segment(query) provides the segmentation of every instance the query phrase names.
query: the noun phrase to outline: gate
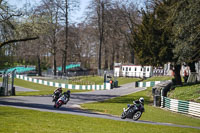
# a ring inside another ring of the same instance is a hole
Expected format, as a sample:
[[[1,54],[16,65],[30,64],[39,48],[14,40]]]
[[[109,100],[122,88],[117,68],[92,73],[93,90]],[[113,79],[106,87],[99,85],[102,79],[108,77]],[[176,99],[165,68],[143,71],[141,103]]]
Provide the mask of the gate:
[[[14,82],[15,72],[16,70],[11,71],[13,72],[7,73],[6,74],[6,70],[5,70],[2,76],[3,80],[2,84],[0,88],[0,95],[2,96],[6,96],[15,95],[15,91]]]

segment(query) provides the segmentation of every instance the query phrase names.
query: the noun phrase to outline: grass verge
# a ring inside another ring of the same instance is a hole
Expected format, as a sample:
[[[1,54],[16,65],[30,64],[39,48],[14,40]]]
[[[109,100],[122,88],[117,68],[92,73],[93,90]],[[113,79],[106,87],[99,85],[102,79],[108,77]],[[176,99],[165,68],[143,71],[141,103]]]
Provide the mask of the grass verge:
[[[57,132],[62,133],[134,133],[132,132],[141,133],[167,133],[171,132],[182,133],[196,133],[200,131],[196,129],[183,128],[164,126],[157,125],[143,124],[127,122],[123,122],[112,120],[98,118],[94,118],[82,116],[55,113],[47,112],[42,112],[38,111],[21,109],[9,107],[1,107],[0,105],[0,132],[13,133],[53,133]]]
[[[26,88],[35,89],[33,90],[37,90],[39,91],[27,92],[16,92],[16,95],[24,96],[33,95],[47,95],[52,94],[52,93],[55,89],[57,87],[53,87],[39,84],[23,80],[15,78],[14,83],[16,86],[20,86]],[[80,77],[81,81],[87,81],[90,82],[88,83],[93,82],[97,84],[103,84],[103,78],[99,76],[89,76],[83,77],[84,76]],[[119,78],[118,79],[118,83],[119,87],[120,85],[128,83],[135,82],[141,79],[137,78],[127,78],[121,77]],[[59,79],[60,80],[49,80],[47,81],[52,81],[61,83],[65,83],[66,81],[67,80],[63,80]],[[82,92],[85,90],[71,90],[72,94],[74,92]],[[2,78],[0,78],[0,82],[2,82]],[[77,81],[77,84],[81,84],[80,82],[78,83]]]
[[[136,78],[130,78],[122,77],[118,77],[117,80],[118,80],[118,84],[119,86],[125,84],[135,82],[140,80],[142,79]]]
[[[132,101],[138,99],[140,98],[138,97],[144,97],[145,101],[145,111],[140,120],[144,120],[148,121],[159,122],[171,123],[183,125],[199,126],[200,124],[200,119],[196,118],[188,117],[188,116],[164,110],[160,108],[154,107],[150,104],[152,104],[151,92],[151,88],[147,88],[149,89],[143,91],[120,97],[119,97],[101,102],[91,103],[80,105],[85,109],[86,109],[99,112],[106,113],[114,115],[120,116],[122,112],[122,109],[128,105],[126,104],[132,104]]]
[[[77,77],[76,77],[72,79],[68,80],[62,79],[46,79],[44,80],[49,81],[61,83],[73,84],[80,85],[84,85],[99,84],[103,84],[104,82],[104,78],[101,76],[79,76]],[[135,82],[141,80],[138,78],[130,78],[122,77],[118,77],[117,80],[118,80],[118,84],[120,85],[128,83]],[[39,78],[41,77],[37,77],[35,78]]]
[[[187,85],[179,87],[176,87],[175,90],[170,91],[168,94],[169,97],[172,98],[182,100],[191,101],[200,103],[200,84],[196,84],[194,85]]]
[[[142,82],[153,81],[160,81],[171,80],[175,77],[171,76],[153,76],[155,77],[148,78],[142,81]]]
[[[57,87],[53,87],[39,84],[23,80],[15,78],[14,83],[14,85],[19,86],[26,88],[29,88],[34,90],[38,90],[39,91],[25,92],[18,91],[17,90],[16,95],[21,96],[37,95],[49,95],[53,93],[53,92],[56,88]],[[73,93],[74,92],[81,92],[84,90],[69,90]],[[1,77],[0,82],[2,82],[2,78]],[[65,91],[68,89],[63,89],[63,91]]]

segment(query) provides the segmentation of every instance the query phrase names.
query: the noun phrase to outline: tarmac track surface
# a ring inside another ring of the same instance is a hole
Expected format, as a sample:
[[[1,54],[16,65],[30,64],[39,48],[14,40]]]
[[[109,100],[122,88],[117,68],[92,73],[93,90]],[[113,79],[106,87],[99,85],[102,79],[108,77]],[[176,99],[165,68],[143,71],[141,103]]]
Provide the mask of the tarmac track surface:
[[[10,106],[18,108],[29,109],[37,110],[42,111],[59,113],[66,114],[79,115],[83,116],[101,118],[114,120],[121,121],[126,121],[138,123],[142,123],[156,125],[160,125],[177,127],[188,128],[200,129],[200,127],[196,127],[183,125],[180,125],[168,123],[164,123],[147,121],[137,120],[139,121],[134,121],[130,119],[121,119],[120,117],[109,115],[96,113],[85,110],[80,109],[79,105],[85,103],[101,101],[112,98],[140,91],[144,90],[146,88],[135,88],[135,84],[134,83],[130,83],[122,86],[116,89],[111,90],[95,91],[76,93],[72,93],[71,96],[69,103],[67,105],[63,105],[61,108],[57,109],[53,108],[52,97],[50,96],[18,96],[4,97],[0,97],[0,106]]]

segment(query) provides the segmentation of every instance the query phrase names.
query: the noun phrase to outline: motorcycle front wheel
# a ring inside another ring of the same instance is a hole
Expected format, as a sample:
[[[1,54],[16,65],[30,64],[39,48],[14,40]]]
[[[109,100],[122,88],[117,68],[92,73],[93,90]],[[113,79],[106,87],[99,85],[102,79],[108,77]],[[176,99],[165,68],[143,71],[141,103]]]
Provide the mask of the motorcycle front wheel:
[[[142,113],[141,111],[136,111],[133,116],[133,120],[136,121],[141,117]]]
[[[121,116],[121,119],[125,119],[126,117],[126,113],[124,111]]]

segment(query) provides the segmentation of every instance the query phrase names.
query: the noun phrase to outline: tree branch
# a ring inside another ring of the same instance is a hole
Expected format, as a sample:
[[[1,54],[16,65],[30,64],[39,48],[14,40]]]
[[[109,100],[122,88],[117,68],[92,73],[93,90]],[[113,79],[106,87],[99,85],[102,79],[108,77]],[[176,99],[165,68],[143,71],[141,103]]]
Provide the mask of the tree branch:
[[[0,49],[4,46],[11,43],[22,42],[24,41],[35,40],[39,38],[37,35],[37,37],[33,37],[20,39],[7,40],[7,41],[0,43]]]

